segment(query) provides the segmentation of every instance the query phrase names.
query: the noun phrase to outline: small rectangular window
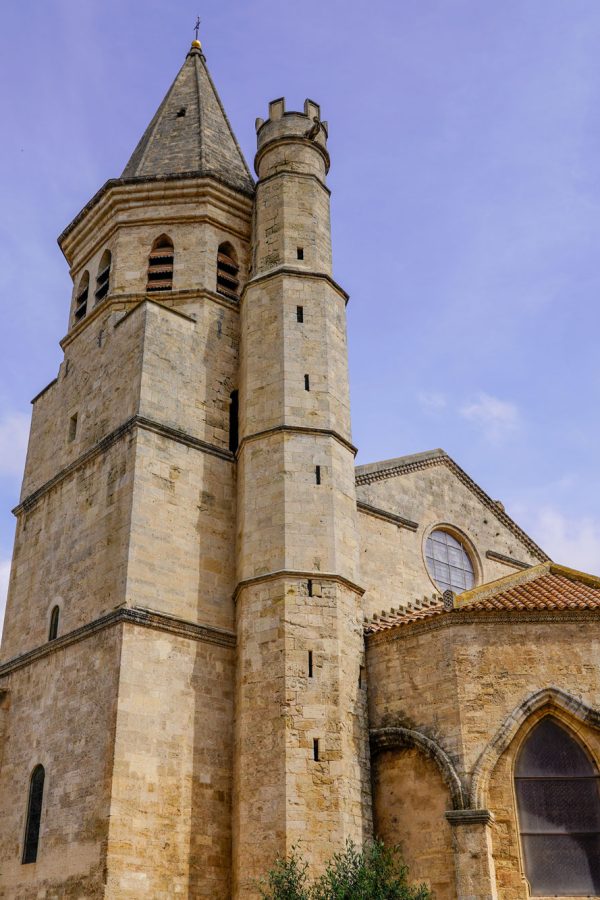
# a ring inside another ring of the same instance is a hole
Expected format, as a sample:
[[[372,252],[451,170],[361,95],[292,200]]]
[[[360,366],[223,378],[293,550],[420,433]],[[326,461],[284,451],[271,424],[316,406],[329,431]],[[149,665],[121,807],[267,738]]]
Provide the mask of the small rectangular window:
[[[308,677],[312,678],[313,676],[313,651],[309,649],[308,654]]]
[[[305,373],[304,378],[304,387],[306,391],[310,391],[310,382],[309,375]]]
[[[304,251],[303,247],[297,247],[297,259],[299,260],[303,260],[304,258]]]
[[[314,740],[313,738],[313,757],[315,761],[319,761],[319,739],[315,738]]]
[[[297,306],[296,311],[297,317],[297,321],[298,323],[302,323],[304,322],[303,311],[303,306]]]
[[[365,685],[365,670],[364,666],[360,666],[359,669],[359,675],[358,686],[362,689]]]
[[[76,412],[75,414],[70,417],[69,424],[68,438],[70,442],[74,441],[77,433],[78,416]]]
[[[321,468],[318,464],[315,468],[315,474],[316,484],[319,485],[321,484]]]
[[[308,596],[311,597],[313,596],[313,583],[312,579],[308,579],[307,586],[308,592]]]
[[[238,390],[233,390],[230,395],[229,416],[229,448],[230,452],[234,453],[237,451],[239,442],[239,399]]]

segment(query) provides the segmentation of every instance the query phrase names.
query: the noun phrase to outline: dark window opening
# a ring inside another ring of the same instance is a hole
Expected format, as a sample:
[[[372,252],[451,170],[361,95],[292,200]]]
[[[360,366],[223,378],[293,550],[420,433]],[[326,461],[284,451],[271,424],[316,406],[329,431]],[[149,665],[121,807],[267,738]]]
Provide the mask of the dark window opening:
[[[533,896],[597,896],[600,892],[600,776],[596,767],[576,739],[552,717],[545,717],[530,733],[519,753],[515,769],[515,787],[518,807],[520,831],[526,872]]]
[[[59,620],[60,614],[60,610],[58,606],[56,606],[52,609],[50,621],[48,640],[52,641],[56,639],[58,635]]]
[[[307,584],[308,596],[311,597],[313,596],[313,583],[312,579],[308,579]]]
[[[86,315],[89,292],[89,273],[85,271],[80,281],[76,299],[74,316],[76,321],[80,320]]]
[[[296,310],[297,318],[297,322],[299,323],[303,323],[304,321],[303,310],[303,306],[297,306]]]
[[[158,292],[171,291],[173,283],[174,259],[174,245],[170,238],[165,235],[161,235],[153,244],[149,257],[146,292]]]
[[[321,484],[321,467],[322,466],[318,465],[315,468],[315,474],[316,484],[319,485]]]
[[[313,651],[309,649],[308,654],[308,677],[311,678],[313,677]]]
[[[239,443],[239,407],[238,390],[232,391],[230,396],[229,417],[229,449],[233,454],[237,451]]]
[[[70,443],[75,439],[77,432],[78,414],[76,413],[70,417],[69,424],[69,428],[68,437]]]
[[[187,108],[183,107],[177,111],[176,116],[177,118],[181,118],[186,116],[186,109]]]
[[[315,761],[319,761],[319,739],[315,738],[314,740],[313,738],[313,757]]]
[[[238,280],[239,268],[235,252],[231,244],[227,243],[223,243],[218,247],[217,262],[217,292],[236,301],[239,297],[239,278]]]
[[[33,771],[30,782],[25,835],[22,863],[27,864],[36,862],[38,850],[45,773],[42,765],[37,765]]]
[[[304,250],[302,247],[298,247],[297,250],[297,259],[299,260],[303,260],[304,258]]]
[[[310,382],[309,375],[305,373],[304,378],[304,387],[306,391],[310,391]]]
[[[100,261],[98,272],[96,280],[95,303],[99,303],[108,293],[110,284],[111,254],[109,250],[105,250]]]

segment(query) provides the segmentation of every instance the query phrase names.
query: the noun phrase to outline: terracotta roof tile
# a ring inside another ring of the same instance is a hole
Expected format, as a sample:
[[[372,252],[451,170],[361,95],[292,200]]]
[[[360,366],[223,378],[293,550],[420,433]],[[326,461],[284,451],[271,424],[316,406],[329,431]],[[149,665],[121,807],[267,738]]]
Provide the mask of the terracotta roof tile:
[[[445,608],[443,600],[437,597],[422,602],[418,601],[404,608],[375,616],[364,624],[365,634],[371,634],[441,615],[455,615],[465,612],[511,611],[515,612],[543,610],[600,610],[600,578],[550,563],[545,563],[484,585],[454,597],[454,609]]]

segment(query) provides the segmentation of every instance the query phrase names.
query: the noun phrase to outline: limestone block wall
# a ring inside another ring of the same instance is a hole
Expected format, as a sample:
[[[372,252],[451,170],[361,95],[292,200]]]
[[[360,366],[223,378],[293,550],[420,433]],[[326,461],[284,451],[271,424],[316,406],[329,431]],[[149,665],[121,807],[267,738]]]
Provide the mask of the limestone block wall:
[[[515,572],[517,568],[487,557],[487,551],[492,551],[531,565],[537,564],[542,559],[522,542],[482,500],[445,465],[440,464],[365,484],[359,482],[357,489],[358,500],[419,524],[417,530],[413,532],[362,513],[358,519],[361,547],[361,575],[366,591],[364,600],[366,616],[440,591],[429,576],[425,560],[425,539],[434,526],[452,526],[462,538],[471,552],[478,585]],[[370,467],[359,467],[359,472]]]
[[[130,432],[79,467],[41,496],[33,506],[22,510],[18,517],[1,653],[1,659],[5,661],[47,642],[51,610],[57,604],[60,608],[59,635],[75,629],[108,612],[123,602],[125,597],[130,520],[134,472],[134,438]]]
[[[553,700],[541,706],[513,734],[511,722],[520,723],[518,710],[533,697],[551,688],[571,696],[574,710],[580,701],[595,710],[600,706],[600,624],[593,615],[549,613],[471,614],[466,610],[447,615],[445,624],[414,624],[369,637],[367,647],[370,727],[401,726],[415,730],[434,740],[451,760],[461,780],[467,805],[489,809],[496,819],[491,826],[490,872],[496,871],[498,896],[505,900],[525,900],[529,895],[524,881],[513,789],[514,761],[525,732],[543,715],[554,714],[579,735],[600,766],[600,734],[567,709],[555,705]],[[384,776],[388,792],[410,796],[417,766],[396,762],[388,764]],[[431,845],[429,831],[424,831],[421,845],[407,824],[409,851],[423,877],[433,879],[439,863],[432,859],[428,875],[419,859],[427,860]],[[496,738],[508,732],[506,748],[497,760],[488,749]],[[376,801],[375,828],[379,827],[382,806]],[[391,827],[385,811],[382,820],[386,828]],[[403,759],[406,750],[390,752]],[[460,825],[456,835],[468,835]],[[446,828],[440,815],[439,829]],[[447,620],[456,615],[454,625]],[[460,865],[467,866],[466,856]]]
[[[357,557],[354,487],[352,473],[352,455],[348,448],[331,437],[291,432],[276,432],[257,441],[251,440],[244,445],[242,464],[238,472],[238,580],[242,581],[265,573],[284,569],[305,572],[342,573],[349,579],[356,577]],[[320,484],[317,484],[316,465],[320,467]]]
[[[251,434],[276,426],[283,421],[292,426],[332,429],[350,439],[350,416],[347,365],[347,349],[344,296],[318,277],[287,275],[273,277],[255,285],[243,301],[241,326],[244,334],[240,365],[240,381],[245,387],[245,401],[240,408],[242,433]],[[302,310],[302,322],[298,321],[298,307]],[[305,376],[309,378],[307,390]]]
[[[0,678],[0,690],[7,688],[10,700],[0,776],[0,895],[15,900],[28,900],[32,897],[95,898],[105,897],[104,881],[121,642],[119,628],[110,628],[82,641],[55,650],[43,657]],[[40,763],[46,768],[37,863],[21,864],[30,778],[33,768]]]
[[[443,815],[451,806],[449,792],[435,763],[414,748],[401,751],[384,751],[376,755],[372,761],[373,783],[373,816],[375,834],[389,846],[399,845],[404,863],[408,866],[411,882],[427,884],[437,900],[456,900],[454,861],[451,827]]]
[[[135,481],[132,502],[126,594],[128,604],[156,610],[194,622],[225,628],[233,627],[232,597],[235,584],[235,475],[233,462],[205,452],[165,436],[141,429],[137,432]]]
[[[216,292],[216,267],[217,247],[224,241],[230,242],[236,251],[242,283],[246,280],[249,268],[249,246],[252,203],[251,199],[207,178],[199,178],[141,184],[118,184],[107,190],[66,235],[61,236],[60,244],[70,264],[74,285],[69,323],[72,323],[78,284],[86,268],[90,275],[90,310],[94,303],[93,296],[98,265],[104,249],[109,248],[112,254],[110,294],[124,295],[146,291],[148,257],[155,239],[166,233],[173,241],[175,254],[173,280],[173,290],[204,289]]]
[[[144,303],[134,309],[127,318],[140,318],[143,322],[144,345],[138,414],[229,452],[229,416],[231,392],[237,387],[239,324],[237,310],[222,306],[207,298],[196,297],[174,311],[156,303]],[[177,315],[179,309],[185,315]]]
[[[29,444],[21,497],[25,498],[56,475],[60,470],[71,464],[134,414],[138,408],[143,348],[143,320],[133,316],[118,324],[118,318],[114,313],[100,317],[79,333],[76,339],[68,345],[56,381],[34,401]],[[76,414],[77,418],[75,436],[71,436],[71,419]]]
[[[230,897],[233,679],[234,656],[232,640],[214,643],[126,624],[124,628],[114,753],[114,768],[107,853],[107,897],[121,900],[147,897],[157,900],[176,896],[226,900]]]
[[[361,614],[358,594],[331,579],[313,581],[311,597],[305,580],[279,579],[244,587],[237,597],[238,659],[236,683],[237,709],[252,709],[254,715],[238,717],[236,729],[234,827],[237,880],[233,896],[256,897],[250,880],[266,873],[278,853],[287,853],[296,845],[307,855],[316,871],[350,838],[359,844],[371,834],[371,805],[366,718],[366,688],[360,672],[363,665]],[[318,759],[315,759],[315,739],[318,743]]]

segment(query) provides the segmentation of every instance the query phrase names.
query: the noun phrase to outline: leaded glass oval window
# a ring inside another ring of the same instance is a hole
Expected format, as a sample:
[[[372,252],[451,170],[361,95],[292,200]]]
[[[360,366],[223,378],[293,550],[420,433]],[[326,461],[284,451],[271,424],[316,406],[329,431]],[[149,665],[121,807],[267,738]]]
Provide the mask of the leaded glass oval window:
[[[518,757],[515,770],[515,785],[525,869],[532,896],[597,896],[600,892],[600,791],[598,771],[581,746],[555,719],[546,716],[531,732]]]
[[[473,565],[470,557],[464,545],[450,532],[440,529],[435,529],[427,538],[425,550],[426,563],[431,577],[441,592],[451,590],[456,593],[460,593],[473,587],[475,580]]]

